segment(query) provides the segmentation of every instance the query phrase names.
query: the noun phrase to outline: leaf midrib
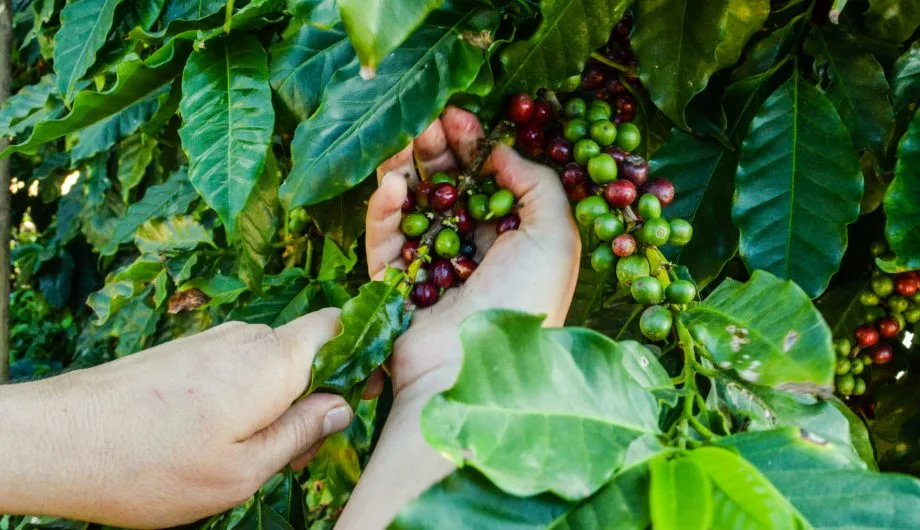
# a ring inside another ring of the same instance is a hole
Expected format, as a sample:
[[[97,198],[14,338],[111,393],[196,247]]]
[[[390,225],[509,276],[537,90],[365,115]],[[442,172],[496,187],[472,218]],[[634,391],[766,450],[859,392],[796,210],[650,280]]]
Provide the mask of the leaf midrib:
[[[71,98],[72,91],[79,79],[76,75],[78,67],[79,61],[75,61],[73,65],[69,76],[67,90],[65,94],[65,99],[69,101]],[[89,33],[91,37],[96,34],[100,21],[110,2],[117,4],[122,0],[103,0],[103,5],[98,14],[93,24],[92,29]],[[79,57],[82,58],[93,41],[92,37],[83,41],[83,46],[80,48]],[[76,6],[80,4],[69,4],[72,6]],[[93,55],[95,58],[95,50]]]
[[[615,421],[611,419],[589,415],[580,415],[575,412],[561,411],[541,411],[533,409],[523,408],[509,408],[503,405],[499,404],[492,405],[488,404],[481,404],[459,401],[447,396],[441,396],[447,401],[467,409],[483,409],[488,411],[504,413],[511,416],[535,416],[556,417],[589,421],[606,425],[620,427],[629,431],[647,434],[654,434],[658,432],[657,430],[650,430],[643,426],[625,423],[621,420]]]
[[[787,225],[787,229],[786,246],[783,267],[784,273],[783,278],[789,278],[793,227],[793,220],[795,209],[795,186],[797,166],[798,142],[798,125],[799,83],[801,78],[797,70],[794,74],[793,91],[793,110],[792,115],[793,125],[791,141],[792,141],[790,183],[789,189],[790,193],[789,213]]]

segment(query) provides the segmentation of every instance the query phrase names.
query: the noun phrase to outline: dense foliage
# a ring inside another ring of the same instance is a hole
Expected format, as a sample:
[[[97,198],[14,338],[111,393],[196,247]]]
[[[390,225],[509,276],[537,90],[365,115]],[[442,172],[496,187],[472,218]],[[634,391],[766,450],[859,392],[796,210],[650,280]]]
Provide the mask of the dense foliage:
[[[11,360],[16,381],[97,364],[234,319],[277,326],[320,307],[343,306],[344,333],[321,350],[310,386],[356,396],[369,372],[382,364],[412,315],[401,276],[385,283],[368,281],[361,240],[374,169],[418,134],[451,102],[477,112],[493,131],[506,126],[508,99],[522,92],[552,104],[564,127],[562,104],[574,98],[632,101],[627,121],[637,125],[642,142],[626,150],[649,164],[651,177],[672,180],[675,194],[664,215],[688,220],[694,236],[682,246],[662,244],[648,272],[664,284],[689,281],[700,296],[687,304],[635,295],[612,266],[592,266],[590,255],[605,245],[586,229],[586,252],[567,328],[546,330],[537,316],[500,310],[480,312],[462,326],[464,365],[456,385],[427,404],[421,425],[429,443],[463,467],[402,511],[393,528],[920,528],[920,460],[918,352],[912,333],[920,316],[920,195],[920,9],[907,0],[741,0],[405,0],[397,16],[384,0],[14,0],[14,95],[0,111],[0,131],[11,139],[14,226]],[[353,426],[328,441],[304,473],[279,473],[250,502],[198,524],[201,528],[331,528],[368,459],[390,400],[385,396],[359,405]],[[86,527],[66,520],[0,516],[0,529]],[[648,341],[640,323],[649,303],[665,312],[671,331]],[[541,150],[517,137],[519,150],[544,161]],[[621,89],[584,81],[598,72]],[[606,191],[588,185],[569,197]],[[627,36],[628,49],[606,53]]]

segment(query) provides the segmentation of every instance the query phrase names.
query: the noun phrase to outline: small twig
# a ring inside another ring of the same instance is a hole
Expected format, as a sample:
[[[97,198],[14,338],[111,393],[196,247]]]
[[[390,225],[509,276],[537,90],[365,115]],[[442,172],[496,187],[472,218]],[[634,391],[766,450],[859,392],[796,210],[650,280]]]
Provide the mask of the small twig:
[[[628,73],[632,74],[633,72],[631,68],[629,67],[611,60],[596,52],[591,53],[591,58],[596,60],[612,68]]]
[[[225,34],[229,35],[231,31],[231,21],[233,13],[234,5],[235,0],[227,0],[226,7],[224,27],[223,28]]]

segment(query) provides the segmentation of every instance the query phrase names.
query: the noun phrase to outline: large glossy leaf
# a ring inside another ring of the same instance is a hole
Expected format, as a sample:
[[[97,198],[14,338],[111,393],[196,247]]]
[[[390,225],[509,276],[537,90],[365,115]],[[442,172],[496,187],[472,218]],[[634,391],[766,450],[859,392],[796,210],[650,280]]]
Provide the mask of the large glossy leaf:
[[[39,113],[48,108],[49,99],[56,93],[56,83],[54,75],[50,74],[43,77],[38,83],[24,87],[7,99],[0,111],[0,136],[12,136],[21,133],[24,129],[21,123],[27,123],[29,117]]]
[[[721,367],[734,369],[744,380],[760,385],[817,392],[829,392],[833,379],[834,355],[831,344],[831,335],[827,325],[804,292],[794,283],[782,280],[764,271],[755,271],[750,280],[743,284],[728,278],[700,304],[681,314],[682,321],[686,323],[694,337],[702,343]],[[770,300],[770,311],[762,311],[763,300]]]
[[[892,98],[899,123],[908,121],[920,100],[920,41],[913,44],[895,63],[891,76]]]
[[[340,248],[349,249],[365,229],[365,223],[368,201],[371,195],[376,189],[376,182],[372,179],[367,179],[359,185],[336,197],[318,204],[307,210],[318,228],[326,238],[331,239]]]
[[[896,255],[898,265],[910,269],[920,269],[920,211],[920,112],[913,118],[907,131],[899,144],[894,178],[885,196],[884,207],[886,218],[886,237]]]
[[[118,250],[119,245],[132,240],[137,229],[148,220],[185,213],[191,203],[197,198],[197,194],[189,182],[184,169],[173,174],[164,184],[152,186],[148,188],[143,198],[129,207],[124,216],[116,220],[113,225],[104,246],[100,252],[104,257],[115,254]]]
[[[59,91],[66,102],[70,102],[79,82],[95,61],[96,53],[106,41],[108,33],[112,26],[115,9],[122,0],[71,0],[60,13],[61,27],[55,35],[54,65]]]
[[[877,160],[884,160],[888,139],[894,126],[894,116],[891,103],[888,98],[889,87],[883,68],[872,54],[862,50],[838,27],[824,27],[811,32],[805,44],[805,49],[817,59],[817,65],[826,67],[830,83],[825,92],[837,110],[857,149],[871,149]]]
[[[580,72],[591,53],[608,40],[612,28],[631,4],[631,0],[548,0],[541,3],[542,20],[534,35],[525,41],[517,41],[501,52],[500,59],[503,69],[492,92],[495,97],[504,97],[514,92],[534,92],[539,88],[556,88],[567,78]]]
[[[138,130],[141,126],[151,118],[156,111],[158,104],[156,93],[104,120],[79,131],[79,141],[73,148],[71,153],[72,163],[74,164],[100,153],[107,151],[114,146],[116,142]]]
[[[356,63],[334,75],[324,94],[319,111],[297,128],[292,146],[293,167],[281,190],[282,201],[287,208],[328,200],[361,182],[381,162],[407,144],[441,112],[449,97],[472,83],[485,59],[484,52],[460,38],[463,31],[494,31],[497,21],[496,13],[475,11],[462,15],[447,11],[437,11],[400,47],[380,67],[375,78],[369,82],[359,78]]]
[[[652,522],[656,530],[708,530],[712,522],[712,485],[700,466],[693,459],[681,458],[669,460],[665,455],[652,459],[649,463],[651,478],[649,501]]]
[[[242,519],[234,526],[234,530],[293,530],[293,528],[287,520],[269,507],[259,495],[249,508]]]
[[[800,429],[788,428],[779,430],[740,434],[723,439],[719,443],[737,450],[749,462],[758,468],[788,500],[811,526],[817,530],[847,528],[894,530],[920,527],[920,482],[911,477],[893,474],[881,474],[856,468],[852,462],[843,455],[835,444]]]
[[[901,43],[908,39],[920,25],[920,4],[911,1],[893,0],[869,0],[869,8],[865,14],[866,23],[869,30],[876,36],[882,39]]]
[[[116,176],[121,186],[121,194],[124,201],[129,203],[130,191],[141,182],[149,165],[153,160],[154,151],[157,144],[155,140],[142,133],[130,136],[121,142],[119,149],[118,171]]]
[[[640,436],[657,431],[658,402],[624,366],[625,348],[596,332],[575,328],[541,330],[542,318],[508,310],[489,310],[470,316],[459,331],[465,358],[455,387],[433,398],[422,412],[422,429],[427,441],[450,460],[476,468],[503,490],[519,497],[550,492],[573,501],[596,492],[624,462],[628,445]],[[630,403],[623,407],[611,407],[610,403]],[[646,365],[658,362],[649,356]]]
[[[286,279],[283,284],[270,289],[265,285],[266,292],[265,296],[253,298],[247,303],[233,309],[228,316],[227,320],[238,320],[243,322],[265,324],[276,328],[305,314],[313,307],[317,297],[321,294],[321,288],[319,284],[309,282],[306,278]]]
[[[370,282],[360,288],[358,296],[346,303],[341,312],[342,332],[321,348],[314,359],[311,377],[310,392],[319,388],[327,389],[343,393],[365,379],[390,356],[395,339],[408,327],[410,315],[405,309],[404,299],[395,285],[382,282]]]
[[[231,235],[235,232],[240,213],[246,205],[264,166],[274,124],[274,112],[271,104],[265,53],[260,43],[252,36],[244,33],[209,43],[206,48],[192,55],[183,74],[181,109],[183,125],[179,132],[183,146],[190,159],[189,180],[203,198],[218,214]]]
[[[469,467],[459,470],[432,487],[418,499],[405,507],[389,528],[396,530],[465,530],[471,528],[486,530],[599,530],[613,528],[620,530],[644,530],[650,523],[647,496],[649,488],[648,465],[642,464],[630,468],[617,475],[594,495],[577,504],[568,503],[548,494],[525,498],[515,497],[503,492],[479,473]]]
[[[362,75],[367,78],[373,77],[375,70],[384,58],[406,40],[409,35],[416,29],[431,12],[442,4],[445,0],[404,0],[397,2],[382,0],[338,0],[340,15],[349,38],[365,71]]]
[[[115,349],[116,356],[121,357],[135,353],[143,349],[150,338],[155,332],[160,315],[149,302],[151,289],[145,289],[145,291],[132,299],[121,308],[113,321],[112,334],[118,338],[118,343]]]
[[[670,179],[675,187],[675,201],[665,209],[666,216],[684,218],[692,223],[694,236],[690,243],[683,247],[666,247],[665,252],[669,259],[689,268],[698,284],[705,285],[717,276],[726,262],[736,253],[738,241],[738,232],[731,223],[732,190],[736,165],[736,155],[714,141],[697,138],[674,129],[670,138],[649,162],[653,176]]]
[[[218,306],[234,302],[243,293],[247,291],[246,285],[239,279],[233,276],[219,275],[208,278],[199,277],[192,280],[179,287],[178,292],[182,292],[194,288],[199,290],[208,296],[211,299],[205,304],[199,307],[205,307]]]
[[[226,4],[226,0],[167,0],[161,18],[161,24],[165,27],[175,21],[195,21],[203,19],[219,11],[224,8]]]
[[[839,266],[847,243],[846,227],[858,217],[863,189],[863,182],[858,160],[851,146],[848,134],[830,101],[796,72],[761,107],[744,142],[736,178],[735,201],[732,212],[735,225],[740,229],[740,253],[749,270],[764,269],[782,278],[794,280],[813,298],[822,292]]]
[[[794,17],[787,22],[748,46],[743,58],[739,65],[731,71],[731,79],[735,82],[762,74],[770,70],[790,52],[795,43],[795,39],[806,15],[804,13]],[[771,25],[768,21],[767,26]]]
[[[630,41],[639,57],[639,75],[658,107],[673,121],[683,129],[688,127],[684,111],[691,99],[705,88],[712,74],[738,60],[745,44],[752,34],[761,27],[769,12],[769,0],[723,0],[695,3],[691,0],[646,0],[638,3],[636,14],[636,28]]]
[[[202,244],[216,246],[207,230],[190,216],[177,215],[164,219],[156,219],[145,222],[138,229],[134,237],[136,245],[141,252],[150,254],[163,253],[172,253],[191,250]]]
[[[87,300],[87,305],[93,310],[97,317],[95,324],[101,326],[114,314],[115,314],[140,290],[135,282],[131,280],[123,280],[105,284],[103,288],[91,294]]]
[[[359,461],[359,456],[346,433],[340,433],[325,440],[315,457],[311,459],[308,469],[310,474],[311,482],[306,498],[307,506],[311,512],[318,511],[334,513],[342,509],[359,480],[361,472],[361,465]]]
[[[250,196],[238,219],[237,241],[239,250],[239,275],[249,288],[260,295],[264,273],[273,252],[272,243],[282,215],[278,194],[281,177],[281,173],[274,155],[269,152],[267,160],[261,175],[256,183],[254,191]]]
[[[317,108],[324,90],[331,80],[334,74],[354,60],[354,52],[344,32],[339,28],[323,29],[294,18],[283,34],[282,39],[271,48],[270,73],[271,86],[289,113],[299,122],[307,119]]]
[[[135,57],[127,59],[118,65],[116,69],[117,80],[111,88],[103,92],[88,90],[81,91],[74,99],[71,112],[62,118],[37,123],[30,137],[24,142],[9,147],[1,153],[0,157],[4,157],[13,152],[36,153],[38,146],[103,120],[159,91],[180,73],[192,46],[192,42],[184,39],[173,39],[145,60]]]

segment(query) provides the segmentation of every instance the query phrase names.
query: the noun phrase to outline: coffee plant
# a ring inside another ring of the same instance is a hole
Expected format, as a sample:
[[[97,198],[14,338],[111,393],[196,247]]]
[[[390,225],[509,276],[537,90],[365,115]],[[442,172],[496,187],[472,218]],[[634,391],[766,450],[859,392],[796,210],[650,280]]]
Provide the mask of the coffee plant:
[[[543,328],[541,316],[495,308],[473,315],[462,326],[463,366],[455,386],[427,403],[420,426],[429,444],[460,468],[406,507],[390,525],[396,529],[511,528],[723,529],[728,528],[920,528],[920,372],[920,346],[913,339],[920,314],[920,23],[920,8],[911,0],[449,0],[393,3],[380,0],[13,0],[13,95],[0,110],[12,175],[11,352],[13,380],[22,381],[98,364],[232,320],[278,326],[320,307],[342,307],[343,331],[316,356],[310,388],[342,393],[358,407],[350,429],[328,440],[305,471],[279,473],[245,504],[194,525],[204,529],[332,529],[371,454],[391,403],[391,395],[359,402],[365,379],[385,361],[416,307],[426,307],[474,273],[482,253],[471,236],[474,230],[517,229],[516,198],[479,169],[499,141],[556,170],[572,203],[585,251],[566,328]],[[390,269],[381,283],[368,280],[362,237],[375,168],[420,134],[449,104],[478,113],[488,133],[476,163],[457,174],[422,174],[403,206],[405,271]],[[87,523],[5,515],[0,529],[87,528]]]

